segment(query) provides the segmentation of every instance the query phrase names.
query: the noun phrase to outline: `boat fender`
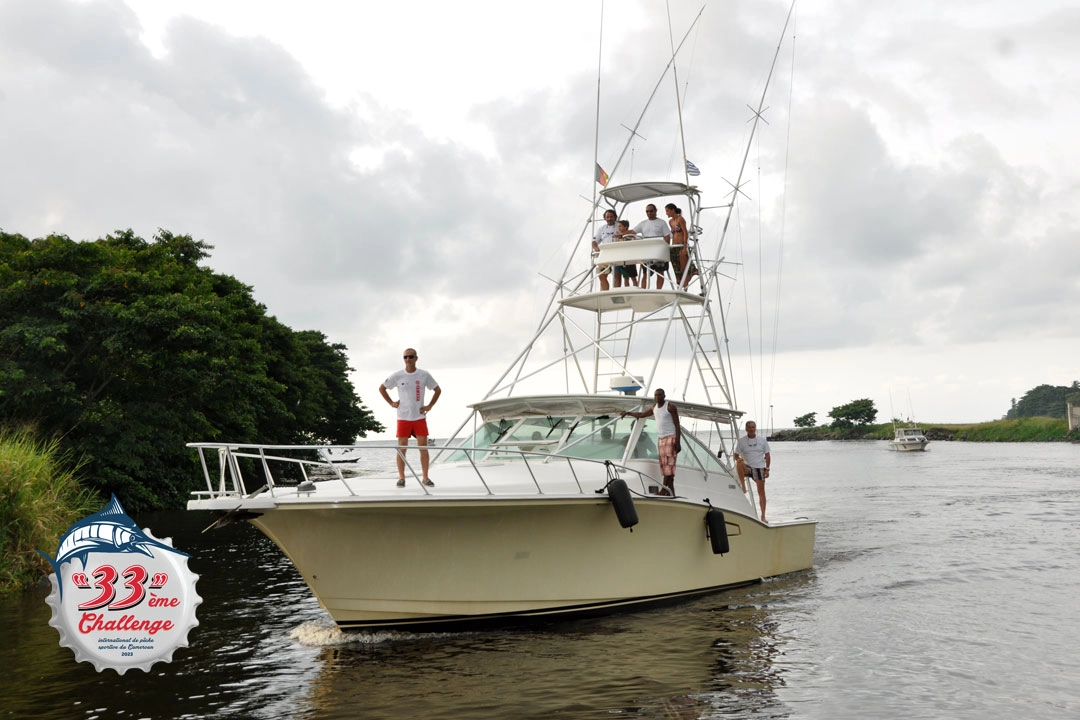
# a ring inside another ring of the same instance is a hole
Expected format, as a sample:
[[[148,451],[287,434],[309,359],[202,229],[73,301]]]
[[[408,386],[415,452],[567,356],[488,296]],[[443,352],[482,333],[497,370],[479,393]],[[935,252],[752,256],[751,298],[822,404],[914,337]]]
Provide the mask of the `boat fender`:
[[[625,481],[621,479],[614,479],[608,483],[608,495],[622,528],[631,528],[638,523],[638,517],[630,491]]]
[[[707,532],[707,536],[710,540],[713,554],[722,554],[729,552],[729,544],[723,512],[717,508],[711,508],[707,511],[705,520]]]

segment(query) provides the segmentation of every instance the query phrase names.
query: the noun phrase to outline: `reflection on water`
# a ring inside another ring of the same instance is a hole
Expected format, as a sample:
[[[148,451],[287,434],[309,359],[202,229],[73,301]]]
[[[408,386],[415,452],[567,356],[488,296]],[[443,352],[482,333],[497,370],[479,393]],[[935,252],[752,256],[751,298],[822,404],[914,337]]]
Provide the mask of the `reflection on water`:
[[[714,711],[755,709],[761,717],[787,717],[773,690],[784,683],[783,646],[787,639],[778,636],[781,625],[770,606],[777,598],[812,580],[809,572],[802,576],[754,587],[676,607],[588,621],[554,623],[538,628],[500,632],[398,636],[336,636],[321,625],[300,630],[298,636],[325,636],[330,645],[319,652],[324,665],[307,698],[313,718],[354,718],[356,708],[364,708],[365,718],[444,717],[450,707],[457,718],[533,718],[615,713],[640,717],[702,717]]]
[[[88,663],[76,664],[70,651],[59,646],[42,593],[21,597],[13,634],[3,651],[13,672],[0,675],[0,691],[6,716],[67,719],[123,716],[139,718],[233,717],[238,718],[352,718],[363,707],[365,717],[574,717],[609,712],[637,717],[694,718],[733,708],[755,708],[764,717],[787,716],[774,691],[783,681],[781,622],[772,606],[813,579],[812,572],[673,607],[634,614],[484,633],[341,633],[318,606],[305,585],[277,548],[249,525],[231,526],[202,536],[206,518],[186,513],[165,513],[135,518],[189,553],[204,601],[188,648],[178,649],[173,664],[156,664],[150,673],[97,673]]]
[[[150,673],[97,671],[60,646],[44,600],[46,590],[0,601],[0,717],[90,720],[96,718],[481,718],[650,718],[1080,717],[1080,631],[1073,600],[1080,591],[1080,449],[1065,445],[982,445],[936,442],[926,454],[889,453],[883,443],[776,443],[769,497],[777,512],[792,509],[820,520],[814,570],[655,611],[485,633],[339,634],[281,552],[248,524],[200,534],[213,518],[193,513],[167,513],[134,518],[192,556],[189,565],[199,576],[199,624],[171,664],[157,664]]]

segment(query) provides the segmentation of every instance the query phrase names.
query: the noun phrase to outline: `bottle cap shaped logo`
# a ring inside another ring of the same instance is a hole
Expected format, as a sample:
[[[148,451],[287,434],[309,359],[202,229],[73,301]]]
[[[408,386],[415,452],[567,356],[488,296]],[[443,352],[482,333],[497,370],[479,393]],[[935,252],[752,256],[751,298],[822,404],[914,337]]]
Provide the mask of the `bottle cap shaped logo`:
[[[114,496],[105,509],[72,525],[60,540],[55,559],[39,551],[55,569],[50,578],[52,590],[46,601],[53,611],[49,624],[59,631],[61,645],[72,649],[78,662],[91,662],[99,672],[109,668],[121,674],[132,668],[148,671],[155,662],[170,662],[176,648],[186,646],[189,631],[198,624],[194,611],[201,601],[194,588],[198,577],[187,568],[188,555],[174,548],[170,539],[156,539],[148,529],[139,529]]]

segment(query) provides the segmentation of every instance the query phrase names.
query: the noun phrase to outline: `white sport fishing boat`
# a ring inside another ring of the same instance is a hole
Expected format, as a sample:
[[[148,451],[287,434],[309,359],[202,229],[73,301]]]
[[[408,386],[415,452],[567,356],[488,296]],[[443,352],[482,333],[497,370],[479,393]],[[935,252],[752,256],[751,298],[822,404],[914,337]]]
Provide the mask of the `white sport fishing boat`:
[[[924,451],[929,442],[923,430],[913,425],[911,426],[894,428],[894,438],[889,442],[888,447],[891,450],[904,452],[917,451]]]
[[[812,567],[816,524],[806,519],[760,521],[753,497],[739,489],[730,455],[740,419],[726,364],[718,269],[732,205],[710,242],[703,235],[700,190],[684,178],[609,186],[602,190],[532,339],[445,445],[431,448],[433,488],[422,485],[414,449],[405,456],[409,483],[399,490],[396,474],[349,476],[345,459],[383,453],[390,468],[398,446],[306,447],[192,443],[201,460],[208,489],[194,493],[189,510],[218,512],[219,524],[248,519],[282,549],[335,622],[343,629],[429,629],[592,614],[664,603],[752,583]],[[688,253],[699,274],[676,278],[668,267],[663,289],[596,289],[596,265],[667,262],[671,248],[662,236],[608,244],[589,254],[592,223],[609,207],[621,217],[641,217],[646,202],[680,204],[689,229]],[[655,422],[620,415],[650,408],[659,377],[668,378],[667,397],[677,408],[683,431],[673,497],[663,496]]]

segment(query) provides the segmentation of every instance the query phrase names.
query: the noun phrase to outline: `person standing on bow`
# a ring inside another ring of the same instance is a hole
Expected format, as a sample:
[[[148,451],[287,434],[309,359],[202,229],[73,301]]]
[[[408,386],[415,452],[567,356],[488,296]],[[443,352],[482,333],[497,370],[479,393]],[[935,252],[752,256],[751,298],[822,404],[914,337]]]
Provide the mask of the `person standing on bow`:
[[[399,446],[408,446],[410,437],[416,437],[420,452],[423,485],[434,486],[429,477],[428,429],[425,416],[434,406],[441,394],[441,388],[433,377],[426,371],[416,367],[418,356],[415,349],[407,348],[403,354],[405,368],[390,375],[379,388],[379,392],[389,405],[397,409],[397,440]],[[397,452],[398,487],[405,487],[405,449]],[[397,387],[398,401],[392,400],[388,392],[389,387]],[[434,389],[431,403],[424,404],[426,389]]]
[[[615,234],[619,228],[616,222],[616,213],[610,209],[604,212],[605,224],[600,226],[596,232],[592,244],[593,253],[598,253],[601,245],[616,241]],[[602,291],[610,290],[608,276],[612,270],[611,265],[598,265],[597,270]]]
[[[756,434],[756,422],[749,420],[745,424],[746,434],[738,439],[733,456],[737,465],[737,473],[742,490],[745,494],[745,478],[753,478],[756,484],[760,505],[762,522],[766,522],[765,514],[766,506],[765,480],[770,476],[771,454],[770,447],[766,439]]]
[[[657,423],[659,463],[665,489],[661,494],[671,496],[675,495],[674,480],[677,456],[681,449],[681,429],[677,408],[666,400],[665,390],[657,389],[654,394],[654,404],[651,409],[640,412],[625,411],[619,416],[624,417],[628,415],[638,418],[646,417],[652,414]]]

